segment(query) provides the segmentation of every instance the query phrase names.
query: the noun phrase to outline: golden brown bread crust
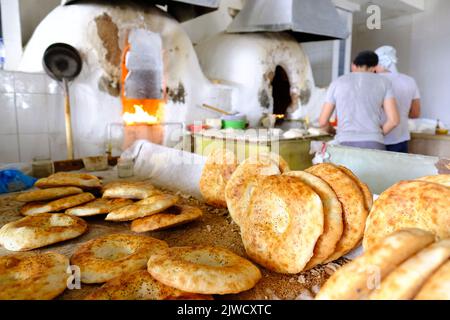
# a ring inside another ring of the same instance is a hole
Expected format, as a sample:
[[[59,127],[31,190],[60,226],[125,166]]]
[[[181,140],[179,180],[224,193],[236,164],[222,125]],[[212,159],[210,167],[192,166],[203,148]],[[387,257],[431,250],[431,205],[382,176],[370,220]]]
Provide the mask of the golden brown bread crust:
[[[85,300],[164,300],[181,299],[212,300],[211,296],[196,295],[179,290],[165,285],[155,279],[149,274],[147,270],[139,270],[137,271],[123,274],[109,281],[85,297]]]
[[[132,204],[135,203],[129,199],[108,199],[100,198],[79,206],[67,209],[65,213],[70,215],[84,217],[88,216],[92,216],[102,214],[107,214],[113,211]]]
[[[246,252],[252,260],[275,272],[293,274],[301,272],[312,257],[317,240],[323,234],[324,218],[323,207],[320,197],[309,187],[298,178],[287,176],[269,176],[260,177],[252,195],[246,218],[241,222],[241,235]]]
[[[29,216],[7,224],[0,229],[0,244],[9,251],[26,251],[42,247],[59,242],[75,238],[86,232],[88,227],[86,222],[79,218],[61,214],[46,213],[35,216]]]
[[[237,293],[251,289],[261,279],[261,274],[258,268],[249,261],[224,248],[203,246],[198,246],[194,247],[173,247],[156,255],[151,256],[148,262],[148,271],[154,278],[168,286],[176,288],[183,291],[202,294],[226,294]]]
[[[450,187],[450,174],[440,174],[442,175],[429,176],[423,177],[416,180],[430,182],[436,183],[447,187]]]
[[[110,280],[120,275],[125,272],[131,272],[145,268],[149,257],[162,251],[166,250],[168,246],[166,242],[153,238],[144,236],[125,234],[111,234],[95,239],[91,240],[79,246],[71,258],[71,264],[79,267],[81,272],[81,281],[84,283],[102,283]]]
[[[335,253],[328,258],[325,262],[333,261],[341,257],[346,254],[357,246],[363,237],[365,224],[368,215],[363,194],[360,188],[353,179],[332,164],[324,163],[312,167],[304,171],[314,175],[327,182],[336,194],[342,205],[344,222],[344,229],[343,234],[335,249]]]
[[[415,300],[450,300],[450,260],[449,260],[441,266],[425,283],[415,298]]]
[[[101,182],[98,177],[89,174],[81,173],[76,173],[60,172],[52,175],[46,178],[39,179],[35,184],[35,187],[42,188],[66,187],[70,186],[84,188],[98,188],[102,186]]]
[[[376,200],[368,218],[363,243],[365,249],[372,247],[378,240],[383,238],[388,234],[400,229],[407,228],[419,228],[432,232],[442,240],[450,236],[450,189],[439,184],[422,181],[404,181],[396,184],[381,194],[380,197]]]
[[[366,210],[369,212],[371,209],[373,205],[373,195],[369,188],[367,184],[363,182],[349,169],[343,166],[339,166],[337,167],[355,181],[360,188],[362,192],[364,197]]]
[[[75,187],[57,187],[59,188],[41,189],[35,190],[19,194],[16,199],[18,201],[24,202],[47,201],[61,198],[72,195],[84,193],[82,189]]]
[[[368,250],[361,256],[342,267],[327,280],[316,297],[319,300],[352,300],[365,299],[375,288],[377,284],[376,282],[383,279],[403,262],[430,244],[435,240],[434,235],[426,231],[418,229],[405,229],[396,232],[390,235]]]
[[[324,217],[324,229],[323,233],[318,239],[315,247],[313,256],[304,269],[308,270],[322,263],[330,256],[334,253],[336,246],[342,235],[344,226],[343,225],[342,206],[337,196],[330,186],[323,180],[309,173],[302,171],[292,171],[284,174],[286,175],[296,177],[311,188],[321,199],[323,205]]]
[[[131,205],[120,208],[111,212],[106,216],[105,220],[112,221],[129,221],[153,215],[161,212],[176,204],[180,198],[177,196],[166,194],[158,194],[160,195],[155,195],[135,203]]]
[[[382,280],[381,285],[370,294],[369,299],[374,300],[406,300],[413,299],[417,294],[425,282],[439,267],[449,259],[450,255],[450,238],[431,245],[410,258],[389,274],[386,278]]]
[[[55,200],[48,203],[42,202],[32,202],[26,204],[20,208],[20,214],[27,216],[31,216],[40,214],[44,213],[64,211],[66,209],[77,206],[84,203],[91,201],[96,198],[90,193],[83,193],[67,197]]]
[[[178,205],[167,208],[164,212],[155,214],[150,216],[134,220],[131,225],[131,230],[138,233],[161,230],[185,224],[191,222],[200,218],[203,214],[200,208],[184,205]]]
[[[161,194],[161,192],[148,181],[135,181],[133,182],[119,181],[110,183],[104,186],[103,191],[103,198],[117,198],[128,199],[141,200],[156,195]]]
[[[0,300],[49,300],[58,296],[66,289],[68,276],[66,272],[69,265],[69,259],[62,255],[51,252],[41,254],[29,253],[22,253],[0,257]]]
[[[213,206],[226,208],[227,206],[225,196],[225,189],[228,181],[231,177],[232,174],[236,169],[239,164],[234,152],[224,149],[215,149],[209,156],[204,166],[200,180],[200,191],[206,203],[207,203]]]
[[[225,197],[230,215],[235,223],[239,226],[244,218],[250,201],[251,191],[256,183],[258,176],[265,176],[278,175],[288,170],[287,165],[279,156],[272,154],[262,154],[260,155],[250,157],[241,163],[234,172],[228,182],[225,189]]]

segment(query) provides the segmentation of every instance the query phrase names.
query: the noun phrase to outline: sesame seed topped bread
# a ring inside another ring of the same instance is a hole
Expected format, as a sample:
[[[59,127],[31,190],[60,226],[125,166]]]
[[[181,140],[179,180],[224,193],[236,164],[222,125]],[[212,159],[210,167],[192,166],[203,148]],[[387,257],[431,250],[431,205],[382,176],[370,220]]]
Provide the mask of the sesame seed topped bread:
[[[31,253],[22,253],[0,257],[0,300],[49,300],[58,296],[66,289],[68,276],[67,269],[69,266],[69,259],[63,255],[51,252],[39,254]]]
[[[165,285],[155,279],[149,274],[147,270],[140,270],[123,274],[107,282],[93,292],[86,296],[84,300],[162,300],[183,299],[190,300],[194,299],[201,300],[212,300],[211,296],[191,294]]]
[[[406,300],[413,299],[419,293],[420,289],[429,277],[442,265],[450,259],[450,238],[433,244],[419,252],[404,262],[384,279],[382,281],[380,286],[371,293],[368,299],[375,300]]]
[[[20,208],[20,214],[27,216],[31,216],[40,214],[44,213],[65,211],[63,210],[77,206],[95,199],[95,197],[90,193],[83,193],[55,200],[47,203],[43,202],[31,202],[26,204]]]
[[[183,291],[202,294],[226,294],[237,293],[251,289],[261,278],[261,271],[249,261],[224,248],[204,246],[197,246],[195,247],[173,247],[159,253],[151,256],[148,262],[148,271],[154,278],[168,286],[176,288]]]
[[[276,155],[272,154],[260,154],[260,155],[250,157],[242,162],[233,173],[225,189],[225,197],[230,215],[236,224],[239,226],[244,218],[246,212],[250,203],[251,191],[256,182],[258,176],[265,176],[278,175],[289,170],[285,161]]]
[[[103,198],[115,198],[130,199],[141,200],[161,193],[160,191],[147,181],[140,181],[132,182],[121,181],[110,183],[104,186],[103,191]]]
[[[89,174],[83,173],[78,173],[58,172],[46,178],[39,179],[35,184],[36,187],[41,188],[46,188],[63,187],[72,186],[82,188],[96,188],[101,187],[101,182],[98,177]]]
[[[112,234],[91,240],[79,246],[71,258],[71,264],[79,267],[81,272],[81,281],[84,283],[104,283],[120,275],[125,272],[130,272],[142,269],[145,269],[149,257],[162,251],[166,250],[168,246],[166,242],[153,238],[139,235],[121,234]]]
[[[70,215],[82,217],[91,216],[110,213],[110,212],[135,203],[129,199],[108,199],[100,198],[79,206],[67,209],[65,213]]]
[[[81,235],[86,231],[88,227],[86,222],[79,218],[70,216],[63,214],[50,214],[46,213],[35,216],[29,216],[7,224],[0,229],[0,244],[9,251],[26,251],[42,247],[59,242],[75,238]]]
[[[443,185],[443,186],[450,187],[450,174],[440,174],[442,175],[429,176],[418,179],[416,180],[422,181],[431,182]]]
[[[345,265],[332,275],[325,283],[315,298],[321,300],[349,300],[366,299],[371,292],[376,288],[377,284],[394,270],[403,262],[427,246],[434,242],[434,235],[426,231],[418,229],[405,229],[393,233],[368,250],[361,256]]]
[[[418,228],[429,231],[436,235],[440,239],[444,239],[450,237],[450,189],[441,185],[424,181],[404,181],[396,184],[385,191],[380,196],[375,202],[367,221],[363,244],[365,249],[369,249],[388,234],[400,229],[409,228]]]
[[[161,212],[176,204],[180,198],[177,196],[166,194],[158,194],[137,202],[134,204],[117,209],[113,211],[108,214],[105,220],[110,221],[129,221],[153,215]]]
[[[334,165],[327,163],[312,166],[305,171],[318,177],[327,182],[336,194],[342,205],[343,211],[344,227],[343,234],[335,249],[335,253],[324,262],[328,262],[336,260],[349,252],[359,244],[364,234],[364,229],[368,212],[366,208],[366,203],[362,192],[358,184],[350,177]]]
[[[373,205],[373,195],[368,186],[368,185],[363,182],[349,169],[343,166],[339,166],[337,167],[355,181],[360,188],[363,194],[365,202],[365,206],[367,211],[370,211]]]
[[[58,187],[56,188],[44,189],[40,189],[27,192],[19,194],[16,198],[17,201],[25,202],[46,201],[62,198],[67,196],[79,194],[83,193],[82,189],[75,187]]]
[[[442,265],[424,284],[415,298],[417,300],[450,300],[450,260],[446,260],[448,261]]]
[[[162,212],[146,217],[134,220],[131,224],[131,231],[139,233],[144,232],[161,230],[173,227],[178,226],[191,222],[200,218],[203,214],[200,208],[184,205],[176,205],[169,208]]]
[[[206,203],[207,203],[213,206],[226,208],[227,206],[225,196],[225,188],[229,179],[238,166],[239,164],[237,159],[234,153],[226,149],[216,149],[209,155],[203,168],[199,186],[200,186],[200,191]]]
[[[322,201],[318,195],[298,178],[289,176],[269,176],[260,177],[253,191],[248,211],[241,224],[241,234],[243,243],[248,256],[254,261],[270,270],[281,273],[294,274],[302,271],[313,256],[315,246],[324,229],[324,217]]]
[[[342,207],[335,193],[327,183],[321,179],[309,173],[302,171],[292,171],[285,174],[285,175],[295,177],[299,179],[313,190],[321,199],[323,205],[324,217],[324,231],[317,241],[313,256],[305,268],[307,270],[312,268],[319,264],[323,263],[326,259],[334,253],[336,246],[342,235],[343,231],[343,224]]]

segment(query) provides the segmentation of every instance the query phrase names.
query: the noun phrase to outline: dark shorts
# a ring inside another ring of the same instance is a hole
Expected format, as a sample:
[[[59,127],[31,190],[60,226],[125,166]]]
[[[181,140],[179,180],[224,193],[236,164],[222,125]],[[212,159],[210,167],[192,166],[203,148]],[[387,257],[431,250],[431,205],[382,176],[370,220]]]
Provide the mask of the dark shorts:
[[[401,153],[408,153],[409,149],[408,148],[408,141],[406,141],[404,142],[392,145],[386,145],[386,147],[387,151]]]
[[[386,151],[386,146],[383,144],[378,142],[370,141],[360,141],[356,142],[341,142],[340,144],[344,146],[355,147],[355,148],[370,149]]]

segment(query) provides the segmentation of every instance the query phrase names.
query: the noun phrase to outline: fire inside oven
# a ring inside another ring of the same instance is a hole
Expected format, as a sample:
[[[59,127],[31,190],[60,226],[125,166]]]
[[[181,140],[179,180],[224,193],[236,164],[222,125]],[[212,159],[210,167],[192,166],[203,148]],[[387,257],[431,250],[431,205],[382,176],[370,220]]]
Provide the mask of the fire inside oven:
[[[123,110],[122,117],[125,125],[124,134],[124,149],[133,144],[137,140],[144,139],[154,143],[163,144],[164,134],[162,123],[164,119],[164,108],[166,101],[164,94],[164,86],[162,78],[163,73],[162,66],[161,44],[159,35],[150,33],[144,30],[133,30],[128,38],[122,58],[121,68],[122,72],[121,79],[121,98]],[[135,40],[139,36],[147,41],[144,45],[142,40]],[[150,51],[148,46],[151,46]]]

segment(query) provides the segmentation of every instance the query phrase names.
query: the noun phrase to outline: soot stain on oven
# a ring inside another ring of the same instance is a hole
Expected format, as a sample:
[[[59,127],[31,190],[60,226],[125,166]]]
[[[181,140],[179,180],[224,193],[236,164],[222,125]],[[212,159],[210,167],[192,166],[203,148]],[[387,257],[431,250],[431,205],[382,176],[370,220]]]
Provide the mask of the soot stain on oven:
[[[180,103],[184,104],[185,102],[186,93],[185,90],[184,86],[180,81],[177,88],[169,88],[169,86],[166,90],[167,95],[171,101],[175,102],[176,103]]]
[[[109,64],[105,68],[106,74],[101,77],[99,81],[99,88],[100,90],[108,93],[113,96],[119,96],[121,85],[120,86],[119,72],[115,72],[111,69],[115,69],[119,70],[121,61],[122,51],[119,45],[119,29],[112,19],[106,12],[101,15],[96,17],[95,21],[97,28],[97,33],[106,52],[105,56],[106,64]]]

